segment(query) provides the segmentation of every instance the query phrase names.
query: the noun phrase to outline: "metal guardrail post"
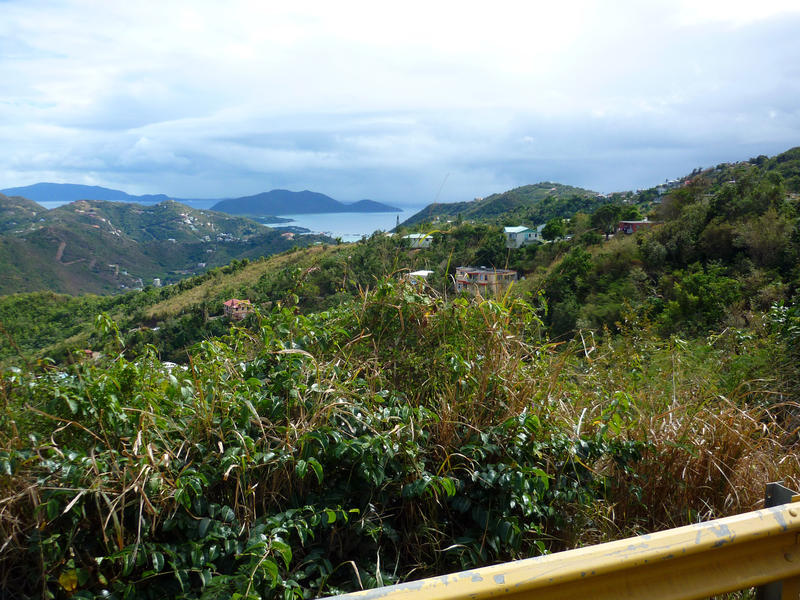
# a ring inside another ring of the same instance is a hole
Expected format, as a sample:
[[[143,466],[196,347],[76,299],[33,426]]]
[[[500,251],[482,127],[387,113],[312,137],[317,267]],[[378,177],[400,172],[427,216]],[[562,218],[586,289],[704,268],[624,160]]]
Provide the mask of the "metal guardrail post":
[[[786,580],[773,582],[760,587],[757,591],[757,600],[798,600],[800,597],[800,578],[797,577]],[[792,490],[786,487],[780,482],[771,482],[766,485],[764,507],[769,508],[791,503],[798,494]]]

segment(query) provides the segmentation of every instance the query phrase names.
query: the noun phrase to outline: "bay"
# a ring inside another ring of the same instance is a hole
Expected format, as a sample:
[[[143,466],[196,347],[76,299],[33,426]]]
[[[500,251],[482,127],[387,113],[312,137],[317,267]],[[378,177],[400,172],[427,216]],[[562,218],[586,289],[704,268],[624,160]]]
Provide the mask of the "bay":
[[[272,227],[285,227],[289,226],[307,228],[312,233],[321,233],[334,238],[339,238],[345,242],[353,242],[369,236],[376,231],[389,231],[395,227],[398,221],[401,223],[422,209],[424,205],[405,206],[401,212],[370,213],[315,213],[279,215],[283,218],[293,219],[286,223],[266,224]],[[184,200],[183,203],[193,208],[201,210],[208,210],[219,200],[209,199],[200,199],[196,200]],[[52,201],[38,203],[49,210],[65,204],[65,202]]]

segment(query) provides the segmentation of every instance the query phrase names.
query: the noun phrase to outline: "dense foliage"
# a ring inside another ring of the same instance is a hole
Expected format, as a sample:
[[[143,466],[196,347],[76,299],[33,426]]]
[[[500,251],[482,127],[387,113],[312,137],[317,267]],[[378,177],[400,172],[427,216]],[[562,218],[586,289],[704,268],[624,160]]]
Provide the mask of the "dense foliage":
[[[0,586],[20,596],[70,597],[310,597],[521,557],[588,541],[734,511],[756,500],[765,476],[796,475],[796,461],[776,461],[755,478],[752,467],[793,451],[797,436],[786,436],[783,411],[770,395],[785,382],[758,382],[777,343],[796,349],[797,312],[776,311],[769,327],[747,342],[739,332],[696,343],[660,340],[642,331],[598,347],[585,342],[560,351],[542,338],[542,322],[525,302],[446,300],[411,286],[383,282],[357,302],[306,317],[288,306],[276,307],[252,329],[238,328],[196,347],[188,367],[165,367],[150,348],[132,361],[123,357],[117,325],[103,316],[97,320],[109,359],[56,371],[45,365],[29,372],[11,368],[0,381],[4,406],[0,424],[0,528],[6,543],[0,551]]]
[[[497,224],[456,223],[429,230],[430,248],[410,248],[402,238],[376,235],[359,243],[290,251],[271,259],[239,260],[170,286],[115,297],[18,294],[1,299],[0,398],[0,589],[21,598],[308,598],[458,570],[731,514],[759,506],[765,482],[782,479],[795,488],[800,484],[798,417],[800,394],[800,225],[791,151],[785,160],[763,159],[696,172],[665,195],[649,198],[651,226],[632,235],[612,233],[616,219],[637,217],[639,207],[617,199],[589,212],[552,219],[552,242],[509,250]],[[526,277],[494,300],[452,293],[454,267],[466,264],[516,268]],[[236,325],[220,316],[225,298],[251,298],[258,311]],[[431,269],[427,283],[407,281],[403,272]]]

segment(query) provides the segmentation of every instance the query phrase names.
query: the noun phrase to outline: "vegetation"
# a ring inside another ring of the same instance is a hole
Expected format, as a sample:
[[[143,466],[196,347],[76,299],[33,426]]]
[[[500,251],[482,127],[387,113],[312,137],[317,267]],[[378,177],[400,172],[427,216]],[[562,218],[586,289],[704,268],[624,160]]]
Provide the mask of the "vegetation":
[[[75,294],[83,292],[106,293],[141,287],[159,277],[163,283],[173,282],[211,266],[222,266],[235,259],[249,258],[281,252],[299,244],[311,244],[326,239],[320,236],[303,236],[295,240],[251,220],[210,211],[196,210],[172,201],[147,206],[134,204],[97,201],[79,201],[48,211],[24,199],[0,197],[0,267],[5,275],[0,282],[0,294],[44,290]]]
[[[291,250],[269,259],[239,260],[170,286],[114,297],[66,297],[46,293],[9,296],[0,300],[3,369],[0,388],[0,588],[21,598],[308,598],[409,580],[719,517],[759,507],[767,480],[800,487],[798,416],[800,396],[800,226],[797,196],[791,192],[775,158],[700,170],[655,201],[648,216],[655,225],[628,236],[605,224],[633,216],[633,206],[619,199],[552,221],[553,242],[508,250],[499,224],[457,223],[429,230],[431,247],[411,249],[399,237],[374,236],[359,243]],[[492,299],[453,295],[449,276],[459,264],[510,266],[525,275],[505,296]],[[257,311],[239,324],[216,317],[227,297],[248,297]],[[434,271],[424,285],[405,280],[403,271],[424,268]],[[80,316],[100,314],[90,325]]]
[[[520,222],[530,222],[534,224],[543,224],[556,217],[567,218],[579,211],[589,212],[609,201],[604,197],[585,189],[549,182],[543,182],[537,184],[524,186],[499,194],[495,194],[469,202],[441,204],[436,203],[430,205],[401,224],[402,227],[416,227],[422,224],[458,218],[477,222],[507,225],[516,225]]]
[[[306,318],[277,305],[254,329],[233,329],[225,336],[196,346],[189,368],[166,368],[149,349],[130,362],[119,353],[119,333],[111,321],[99,319],[109,359],[101,365],[80,363],[64,371],[11,369],[1,379],[4,405],[0,475],[4,501],[0,524],[7,543],[0,556],[2,587],[19,595],[147,597],[307,597],[450,571],[735,512],[755,505],[766,479],[797,477],[796,437],[774,390],[786,385],[780,372],[763,381],[774,344],[796,345],[797,311],[776,311],[760,334],[734,332],[692,342],[655,337],[637,324],[628,336],[558,348],[541,337],[543,325],[525,302],[445,300],[385,281],[356,302]]]

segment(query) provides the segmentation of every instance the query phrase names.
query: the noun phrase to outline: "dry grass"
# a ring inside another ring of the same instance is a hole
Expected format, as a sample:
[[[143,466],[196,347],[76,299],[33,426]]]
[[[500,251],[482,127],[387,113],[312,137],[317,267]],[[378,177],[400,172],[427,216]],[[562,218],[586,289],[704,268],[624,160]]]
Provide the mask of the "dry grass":
[[[314,246],[291,253],[286,253],[269,258],[264,261],[250,263],[242,269],[232,274],[224,274],[149,307],[145,314],[147,319],[162,319],[180,314],[190,307],[198,305],[202,302],[204,298],[215,297],[225,288],[235,288],[243,284],[252,284],[258,280],[261,275],[292,266],[299,266],[309,264],[341,249],[341,247],[333,247]]]

